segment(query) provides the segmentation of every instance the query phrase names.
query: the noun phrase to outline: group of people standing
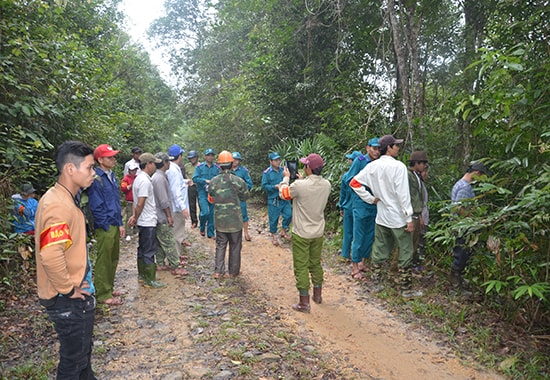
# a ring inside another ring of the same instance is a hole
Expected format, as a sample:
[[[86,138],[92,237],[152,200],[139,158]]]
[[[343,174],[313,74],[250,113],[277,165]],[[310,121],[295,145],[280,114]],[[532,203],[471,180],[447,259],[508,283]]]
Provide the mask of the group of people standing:
[[[90,363],[95,305],[96,301],[112,306],[121,305],[123,292],[114,288],[114,279],[119,258],[120,242],[133,227],[138,229],[137,267],[140,278],[146,287],[159,288],[166,286],[156,280],[156,269],[165,269],[180,277],[188,273],[179,265],[183,254],[182,247],[189,244],[185,234],[185,220],[191,218],[191,228],[199,227],[200,235],[216,240],[214,278],[234,277],[240,274],[242,239],[250,241],[246,203],[252,184],[248,170],[241,165],[242,157],[239,152],[221,151],[215,163],[215,151],[209,147],[204,153],[204,162],[198,164],[198,153],[192,150],[187,155],[188,163],[182,164],[184,150],[175,143],[166,152],[144,153],[137,147],[132,150],[133,157],[124,167],[125,174],[119,186],[113,171],[119,151],[104,143],[94,149],[82,142],[68,141],[58,147],[55,159],[58,175],[57,183],[45,193],[36,206],[35,233],[38,295],[61,340],[58,379],[95,378]],[[351,261],[353,279],[363,280],[369,267],[375,287],[381,286],[382,265],[391,258],[394,248],[398,249],[399,284],[404,298],[422,295],[411,287],[412,269],[422,270],[417,253],[428,218],[425,181],[429,159],[424,151],[413,151],[409,160],[409,169],[397,159],[403,140],[387,135],[368,140],[366,156],[357,151],[348,156],[351,161],[350,169],[342,176],[339,206],[344,220],[343,257]],[[331,189],[331,183],[320,175],[326,162],[315,152],[300,159],[303,169],[292,183],[290,168],[281,165],[281,156],[273,151],[269,155],[270,165],[262,174],[262,187],[267,193],[269,228],[273,245],[280,245],[279,237],[292,241],[293,267],[299,299],[292,309],[301,312],[310,312],[310,290],[313,286],[313,302],[322,303],[323,269],[321,263],[325,224],[324,213]],[[473,197],[472,180],[488,172],[482,164],[475,163],[453,189],[453,202],[457,202],[457,212],[467,212],[460,204],[461,199]],[[93,215],[97,252],[94,281],[87,243],[86,220],[78,202],[85,188]],[[462,272],[471,252],[457,239],[451,277],[458,288],[463,286]],[[119,192],[123,191],[128,206],[126,228],[124,224]],[[35,192],[31,185],[25,185],[20,194],[27,195]],[[18,209],[20,214],[33,207],[23,203]],[[279,217],[283,219],[281,233],[277,236]],[[227,245],[229,249],[228,272],[225,266]],[[199,217],[196,216],[196,201],[199,205]]]

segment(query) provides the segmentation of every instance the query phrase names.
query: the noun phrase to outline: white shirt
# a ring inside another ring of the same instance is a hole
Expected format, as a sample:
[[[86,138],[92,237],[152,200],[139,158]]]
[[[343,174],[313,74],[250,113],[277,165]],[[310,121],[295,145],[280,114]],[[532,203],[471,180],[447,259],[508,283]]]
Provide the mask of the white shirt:
[[[187,181],[183,177],[181,169],[178,164],[172,161],[169,168],[166,173],[170,187],[172,205],[171,212],[181,212],[189,208],[188,203],[187,186],[188,188]]]
[[[139,167],[139,162],[134,160],[133,158],[131,159],[125,163],[123,172],[123,176],[125,176],[128,174],[129,168],[130,163],[135,162],[138,166],[137,170],[136,175],[140,173],[141,171],[141,169]]]
[[[132,188],[134,200],[134,207],[137,206],[139,198],[146,198],[143,209],[137,221],[137,225],[141,227],[156,227],[157,223],[156,205],[154,195],[154,191],[151,177],[146,172],[141,172],[134,180]]]
[[[413,210],[410,199],[410,194],[408,180],[408,169],[403,163],[388,155],[383,155],[379,159],[369,163],[353,178],[358,182],[369,187],[375,197],[379,198],[377,205],[377,210],[376,223],[389,228],[399,228],[404,227],[407,223],[412,221]],[[364,187],[356,188],[351,187],[365,201],[371,203],[372,196]]]

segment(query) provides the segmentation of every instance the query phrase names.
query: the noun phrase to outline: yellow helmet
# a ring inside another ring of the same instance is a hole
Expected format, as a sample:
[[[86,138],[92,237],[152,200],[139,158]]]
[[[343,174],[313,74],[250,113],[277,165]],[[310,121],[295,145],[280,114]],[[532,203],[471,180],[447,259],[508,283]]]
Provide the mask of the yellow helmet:
[[[217,163],[221,165],[221,164],[225,164],[232,163],[234,160],[231,152],[230,152],[226,150],[220,152],[218,156]]]

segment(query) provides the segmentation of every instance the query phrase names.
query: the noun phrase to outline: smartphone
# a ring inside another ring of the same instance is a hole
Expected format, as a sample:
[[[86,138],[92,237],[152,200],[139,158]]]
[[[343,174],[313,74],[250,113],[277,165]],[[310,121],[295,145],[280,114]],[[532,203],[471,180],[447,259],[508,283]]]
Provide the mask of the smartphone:
[[[286,160],[285,165],[288,169],[290,173],[290,179],[293,180],[297,179],[297,161],[295,160]]]

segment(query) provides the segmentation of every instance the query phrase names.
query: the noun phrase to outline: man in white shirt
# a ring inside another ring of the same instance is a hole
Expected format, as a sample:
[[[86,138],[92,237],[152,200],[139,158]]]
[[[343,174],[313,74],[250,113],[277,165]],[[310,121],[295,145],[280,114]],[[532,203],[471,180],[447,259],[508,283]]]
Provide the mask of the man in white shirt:
[[[139,166],[140,162],[139,158],[142,153],[142,149],[138,147],[135,147],[131,149],[132,158],[125,163],[124,167],[123,176],[127,175],[129,171],[129,167],[132,163],[138,166],[137,172],[136,175],[140,172]]]
[[[183,176],[180,165],[184,151],[179,145],[174,144],[169,148],[168,153],[170,160],[170,166],[166,173],[170,187],[172,207],[173,229],[175,241],[175,245],[178,256],[183,256],[183,251],[182,244],[189,245],[186,239],[185,228],[185,220],[189,217],[189,213],[187,181]]]
[[[368,165],[351,180],[350,186],[366,203],[377,204],[377,211],[375,231],[375,237],[372,249],[373,279],[375,283],[376,290],[380,289],[381,264],[389,259],[393,250],[397,246],[399,250],[399,281],[403,296],[408,298],[421,295],[421,293],[411,291],[411,268],[413,253],[413,245],[412,234],[414,227],[412,219],[413,213],[410,196],[407,167],[401,162],[397,160],[402,139],[396,139],[391,135],[386,135],[379,139],[380,158]]]
[[[156,281],[156,270],[155,257],[157,250],[156,230],[157,220],[157,216],[153,185],[151,176],[156,172],[156,163],[163,162],[150,153],[143,153],[140,157],[140,167],[142,171],[136,178],[133,184],[133,190],[134,204],[133,213],[128,222],[129,226],[138,226],[139,234],[138,257],[138,273],[144,280],[144,286],[152,288],[164,288],[166,285],[160,282]]]

